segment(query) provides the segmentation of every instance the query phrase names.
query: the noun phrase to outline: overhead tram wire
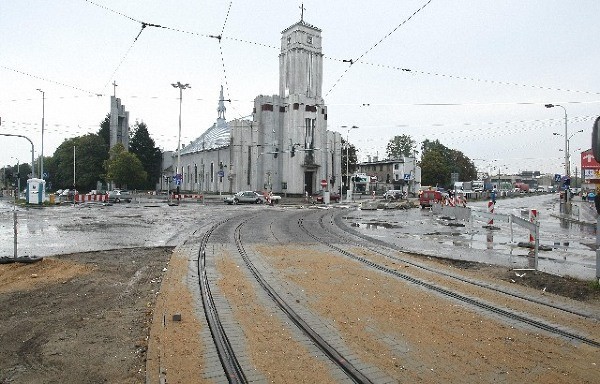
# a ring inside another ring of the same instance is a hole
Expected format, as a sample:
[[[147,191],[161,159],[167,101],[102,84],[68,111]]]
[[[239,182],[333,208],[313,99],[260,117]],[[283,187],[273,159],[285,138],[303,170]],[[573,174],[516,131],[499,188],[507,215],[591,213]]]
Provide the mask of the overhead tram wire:
[[[382,42],[389,37],[398,30],[398,29],[409,21],[417,14],[434,0],[429,0],[425,3],[411,15],[406,19],[404,20],[391,31],[373,45],[363,53],[356,59],[344,60],[343,61],[351,63],[350,64],[338,79],[334,83],[330,89],[326,92],[325,96],[326,98],[336,86],[350,69],[354,63],[361,61],[364,56],[365,56]]]
[[[447,74],[383,64],[374,63],[363,61],[362,58],[422,10],[434,0],[429,0],[406,19],[356,59],[342,59],[331,57],[324,55],[324,58],[334,61],[351,63],[351,66],[359,61],[363,64],[375,67],[391,69],[407,73],[439,77],[461,80],[476,82],[538,89],[545,90],[596,95],[600,95],[600,92],[543,86],[496,80],[485,79],[460,75]],[[221,33],[219,40],[228,40],[278,50],[280,47],[258,42],[233,37],[223,36]],[[167,26],[161,26],[148,24],[148,26],[154,26],[175,32],[193,35],[200,37],[214,38],[217,36],[189,31]],[[96,3],[90,0],[83,0],[98,7],[119,15],[130,20],[143,24],[141,21],[117,11]],[[351,68],[349,66],[326,94],[327,96]],[[229,9],[228,9],[226,22],[229,14]],[[437,104],[427,104],[430,105],[439,105]],[[2,67],[11,70],[10,68]],[[92,92],[81,90],[90,93]],[[56,83],[62,85],[61,83]],[[82,89],[74,88],[80,90]]]
[[[218,36],[210,36],[217,39],[218,41],[219,46],[219,50],[222,66],[226,92],[229,96],[230,92],[228,82],[226,69],[223,51],[221,43],[223,34],[227,23],[232,4],[232,1],[230,1],[229,5],[224,21],[221,32]],[[227,100],[230,101],[232,100]]]

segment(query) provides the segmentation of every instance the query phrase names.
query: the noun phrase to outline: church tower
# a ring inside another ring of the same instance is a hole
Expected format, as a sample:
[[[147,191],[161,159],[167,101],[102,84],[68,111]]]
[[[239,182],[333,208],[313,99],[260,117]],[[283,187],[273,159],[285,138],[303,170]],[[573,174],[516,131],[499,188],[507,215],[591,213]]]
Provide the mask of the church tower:
[[[280,90],[279,95],[283,98],[293,95],[301,95],[313,100],[314,105],[316,100],[321,100],[322,89],[323,58],[321,40],[321,30],[305,22],[302,17],[302,20],[282,31],[280,61]]]

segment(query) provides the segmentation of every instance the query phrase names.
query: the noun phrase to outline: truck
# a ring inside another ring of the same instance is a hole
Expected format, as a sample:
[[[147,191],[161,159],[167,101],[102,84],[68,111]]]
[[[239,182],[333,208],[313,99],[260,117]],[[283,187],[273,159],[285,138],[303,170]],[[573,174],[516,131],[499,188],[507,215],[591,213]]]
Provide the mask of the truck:
[[[515,192],[528,192],[530,188],[528,184],[524,183],[516,182],[518,183],[514,183]]]

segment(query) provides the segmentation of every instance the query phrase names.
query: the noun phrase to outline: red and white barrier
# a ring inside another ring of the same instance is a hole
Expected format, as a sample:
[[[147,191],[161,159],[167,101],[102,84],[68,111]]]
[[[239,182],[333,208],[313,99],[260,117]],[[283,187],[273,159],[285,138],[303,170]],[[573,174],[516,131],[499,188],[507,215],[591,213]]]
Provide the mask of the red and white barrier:
[[[536,209],[531,209],[529,213],[529,220],[530,222],[535,224],[538,220],[538,213]],[[530,230],[529,241],[530,243],[534,243],[535,241],[535,236],[534,232]]]
[[[204,201],[204,198],[202,194],[171,194],[171,199],[174,200],[187,200],[185,199],[194,200],[200,200]]]
[[[494,224],[494,220],[493,216],[494,212],[494,205],[495,205],[493,201],[489,201],[488,204],[488,213],[492,215],[488,220],[488,225],[492,225]]]
[[[107,200],[107,196],[106,194],[96,195],[85,195],[77,194],[74,199],[76,203],[91,202],[106,202]]]

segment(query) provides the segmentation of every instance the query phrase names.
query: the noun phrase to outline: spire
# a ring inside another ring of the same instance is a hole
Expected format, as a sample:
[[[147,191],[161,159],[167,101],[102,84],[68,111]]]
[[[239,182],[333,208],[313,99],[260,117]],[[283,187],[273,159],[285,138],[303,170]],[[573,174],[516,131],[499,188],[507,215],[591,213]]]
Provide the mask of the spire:
[[[225,119],[225,114],[226,108],[224,105],[223,86],[221,85],[220,95],[218,107],[218,118],[221,119]]]

